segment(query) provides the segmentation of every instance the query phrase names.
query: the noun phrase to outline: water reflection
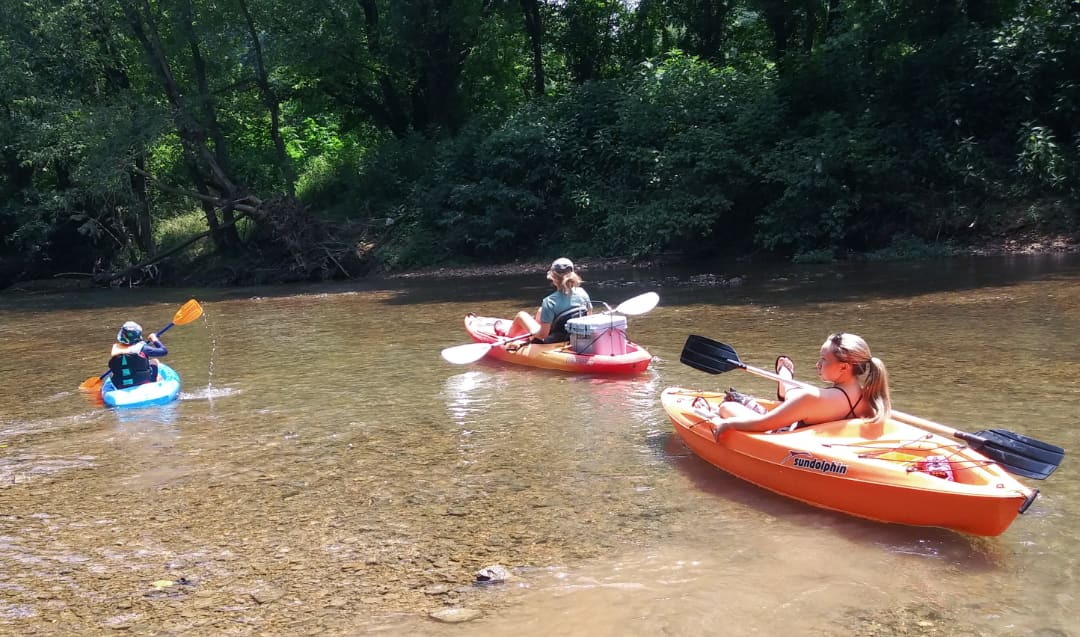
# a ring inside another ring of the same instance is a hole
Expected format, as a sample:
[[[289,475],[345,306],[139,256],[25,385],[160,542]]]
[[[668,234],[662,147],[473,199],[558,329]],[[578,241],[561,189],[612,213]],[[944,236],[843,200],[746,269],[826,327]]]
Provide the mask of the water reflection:
[[[108,410],[114,415],[117,426],[117,432],[137,434],[141,432],[170,432],[169,436],[175,436],[176,422],[179,401],[173,401],[167,404],[136,408],[116,408]]]
[[[471,370],[447,377],[444,383],[444,398],[446,399],[448,412],[452,420],[463,427],[471,418],[484,412],[489,402],[489,396],[497,382],[499,375],[485,371]]]
[[[69,343],[41,343],[39,385],[27,385],[13,362],[26,352],[15,339],[0,338],[0,499],[0,588],[15,580],[22,589],[2,588],[0,633],[98,634],[104,625],[144,632],[231,632],[241,636],[303,634],[519,635],[691,635],[716,625],[729,634],[910,634],[924,620],[936,634],[1031,634],[1071,630],[1080,552],[1075,542],[1080,483],[1069,461],[1043,485],[1043,497],[1000,538],[969,538],[949,531],[885,525],[805,506],[735,479],[692,456],[674,433],[657,399],[663,387],[727,387],[768,396],[775,386],[746,373],[718,379],[678,363],[687,334],[700,332],[734,344],[748,361],[767,364],[781,350],[794,357],[807,379],[823,335],[838,328],[862,333],[888,363],[899,409],[971,430],[993,422],[1073,449],[1080,446],[1074,415],[1080,409],[1078,265],[954,265],[752,268],[728,264],[724,277],[745,276],[741,288],[690,288],[687,273],[629,272],[648,291],[665,280],[660,307],[632,321],[633,337],[655,355],[648,373],[632,378],[591,377],[484,362],[458,368],[438,359],[441,346],[467,341],[459,319],[468,310],[495,316],[536,301],[544,290],[510,279],[388,283],[393,290],[338,289],[309,295],[308,288],[181,292],[201,299],[208,321],[170,332],[170,358],[184,376],[184,394],[166,410],[121,412],[89,404],[72,390],[102,363],[98,349],[71,351],[70,342],[93,343],[115,331],[109,308],[138,315],[175,307],[176,292],[94,291],[81,300],[15,300],[0,307],[0,334],[17,334],[44,320],[70,336]],[[165,609],[139,596],[150,581],[200,577],[188,597]],[[432,610],[460,606],[481,608],[486,617],[469,625],[444,626],[423,619]],[[522,579],[509,587],[473,587],[474,572],[497,561]],[[613,271],[594,296],[619,301],[634,295]]]
[[[659,375],[655,369],[647,369],[644,373],[631,377],[619,377],[575,375],[569,377],[569,382],[581,387],[585,390],[584,398],[581,402],[582,409],[617,411],[635,417],[630,421],[635,422],[643,418],[651,418],[655,412],[656,398],[661,389]]]

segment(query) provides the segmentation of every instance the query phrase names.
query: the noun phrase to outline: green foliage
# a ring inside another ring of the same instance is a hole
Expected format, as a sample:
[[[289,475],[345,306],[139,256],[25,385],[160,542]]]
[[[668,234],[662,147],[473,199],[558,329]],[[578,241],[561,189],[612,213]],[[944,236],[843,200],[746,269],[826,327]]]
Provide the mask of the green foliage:
[[[358,141],[349,139],[333,154],[317,156],[309,161],[298,183],[298,197],[308,206],[333,219],[356,219],[361,220],[395,218],[401,216],[398,210],[430,168],[430,157],[435,147],[432,141],[419,135],[413,135],[404,139],[391,141],[369,151],[359,145]]]
[[[829,249],[813,249],[805,251],[801,251],[795,254],[792,258],[792,263],[805,264],[829,264],[835,261],[833,251]]]
[[[802,251],[824,248],[835,251],[866,248],[881,242],[908,223],[904,209],[915,204],[909,193],[909,166],[890,153],[889,130],[864,116],[849,122],[836,113],[826,113],[801,124],[806,134],[785,140],[766,153],[762,161],[768,167],[763,176],[775,195],[758,218],[758,241],[764,248]]]
[[[742,147],[760,136],[761,117],[739,116],[739,109],[760,95],[760,80],[727,69],[719,70],[699,60],[674,52],[659,63],[642,65],[640,72],[624,80],[586,83],[558,98],[536,102],[493,131],[474,126],[441,147],[428,176],[416,184],[408,208],[415,212],[413,229],[424,239],[424,250],[395,249],[395,254],[433,254],[425,242],[437,235],[444,258],[462,257],[487,261],[513,259],[531,252],[551,253],[569,248],[593,254],[645,255],[674,247],[697,251],[708,248],[713,231],[722,224],[726,231],[750,226],[753,218],[732,213],[733,201],[749,197],[751,169]]]
[[[197,235],[205,231],[206,222],[204,212],[200,209],[193,209],[188,211],[160,221],[156,225],[154,229],[155,242],[163,250],[168,250],[184,242],[190,237]],[[199,258],[207,256],[212,252],[212,244],[208,241],[196,241],[178,255],[178,261],[186,263],[191,262]]]
[[[949,257],[954,255],[956,251],[953,245],[949,242],[939,243],[931,243],[911,235],[901,233],[894,236],[890,244],[883,248],[872,251],[866,255],[867,260],[882,261],[921,260]]]
[[[972,228],[1007,227],[1006,219],[1034,201],[1047,202],[1018,221],[1073,228],[1080,187],[1080,17],[1076,0],[1018,0],[958,3],[892,2],[825,3],[574,0],[536,3],[542,32],[527,31],[523,3],[309,0],[96,2],[89,0],[7,3],[0,26],[0,277],[128,264],[207,229],[192,193],[221,196],[224,182],[266,200],[293,191],[311,209],[356,234],[383,264],[398,268],[458,261],[499,261],[559,253],[637,256],[672,250],[700,256],[765,251],[811,263],[859,252],[882,258],[928,255]],[[181,258],[213,260],[214,245],[201,241]],[[537,97],[535,45],[542,54],[543,95]],[[157,32],[160,50],[140,39]],[[255,243],[261,235],[244,231],[239,240]],[[148,220],[156,245],[144,246]],[[176,86],[164,84],[163,62]]]
[[[1067,162],[1062,149],[1057,143],[1052,132],[1046,127],[1027,123],[1021,134],[1020,147],[1016,169],[1022,179],[1032,187],[1051,191],[1059,189],[1068,180]]]

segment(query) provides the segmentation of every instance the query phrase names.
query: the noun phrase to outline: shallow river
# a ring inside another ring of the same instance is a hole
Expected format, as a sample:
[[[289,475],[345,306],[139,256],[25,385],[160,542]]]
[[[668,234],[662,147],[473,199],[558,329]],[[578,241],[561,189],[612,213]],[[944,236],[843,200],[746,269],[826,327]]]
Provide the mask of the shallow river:
[[[770,267],[739,264],[688,269],[583,270],[592,297],[613,305],[645,291],[661,294],[657,309],[629,319],[629,335],[655,355],[648,373],[628,379],[589,377],[481,363],[455,367],[439,358],[441,348],[468,342],[460,320],[466,312],[503,317],[535,305],[548,290],[542,271],[528,277],[408,279],[300,288],[125,290],[0,296],[0,634],[21,635],[505,635],[1078,635],[1080,473],[1071,454],[1080,448],[1080,258],[1049,256],[889,265]],[[1005,427],[1067,448],[1061,469],[1037,485],[1043,494],[1000,538],[977,538],[939,529],[884,525],[813,508],[766,492],[722,473],[693,456],[674,434],[657,398],[668,385],[770,394],[775,386],[741,371],[713,377],[678,363],[681,346],[691,332],[728,342],[748,364],[769,368],[778,352],[794,358],[798,377],[812,382],[817,349],[830,331],[861,333],[889,368],[896,408],[968,431]],[[181,400],[163,408],[106,410],[76,390],[81,381],[104,370],[111,337],[127,318],[157,330],[192,296],[201,300],[205,315],[166,334],[170,363],[183,377]],[[505,566],[510,580],[489,586],[475,582],[479,569]],[[452,626],[430,616],[449,609],[470,621]]]

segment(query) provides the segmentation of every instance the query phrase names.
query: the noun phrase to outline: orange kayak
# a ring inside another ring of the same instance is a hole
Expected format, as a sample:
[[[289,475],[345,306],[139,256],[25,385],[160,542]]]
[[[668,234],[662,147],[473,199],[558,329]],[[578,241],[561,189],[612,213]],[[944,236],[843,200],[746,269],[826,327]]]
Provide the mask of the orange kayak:
[[[628,340],[619,343],[619,349],[626,351],[613,354],[581,354],[572,349],[568,342],[545,344],[517,341],[505,342],[505,337],[501,333],[511,324],[512,320],[478,316],[470,313],[464,319],[465,328],[474,342],[493,344],[487,356],[498,360],[540,368],[583,373],[612,374],[635,374],[645,371],[652,360],[652,355],[641,346]]]
[[[875,426],[858,419],[825,423],[780,433],[752,433],[730,430],[715,441],[704,409],[718,405],[724,394],[674,387],[663,391],[661,401],[679,436],[694,453],[716,467],[756,485],[815,506],[882,522],[941,527],[975,535],[998,536],[1036,499],[1039,491],[1025,486],[986,457],[957,441],[893,420]],[[769,408],[777,403],[761,400]]]

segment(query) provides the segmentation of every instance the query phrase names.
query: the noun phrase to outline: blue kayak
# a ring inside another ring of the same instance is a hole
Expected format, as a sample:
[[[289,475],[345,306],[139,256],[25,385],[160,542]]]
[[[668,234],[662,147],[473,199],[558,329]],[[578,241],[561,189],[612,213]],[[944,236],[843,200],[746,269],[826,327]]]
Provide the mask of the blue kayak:
[[[111,377],[104,382],[101,389],[101,395],[104,402],[108,406],[128,408],[133,407],[141,407],[166,404],[176,399],[180,391],[180,378],[177,372],[163,362],[158,363],[158,381],[147,383],[123,389],[117,389],[111,381]]]

